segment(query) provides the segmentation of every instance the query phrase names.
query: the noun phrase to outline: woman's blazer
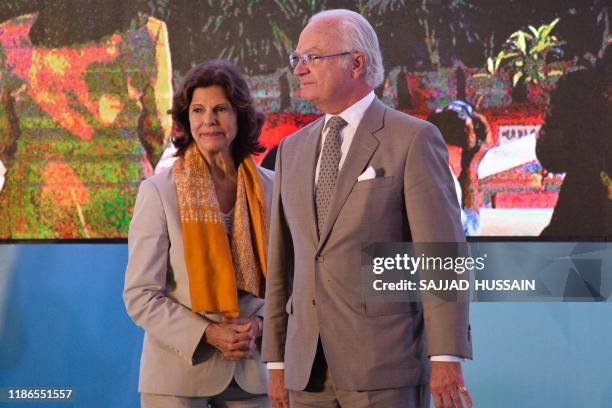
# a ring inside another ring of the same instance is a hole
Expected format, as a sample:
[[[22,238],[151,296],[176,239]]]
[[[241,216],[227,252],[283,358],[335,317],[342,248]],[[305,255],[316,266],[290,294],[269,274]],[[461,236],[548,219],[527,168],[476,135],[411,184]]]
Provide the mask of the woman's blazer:
[[[220,320],[220,315],[198,314],[191,311],[188,278],[185,262],[178,203],[172,168],[143,181],[140,186],[129,231],[128,247],[129,255],[123,296],[127,312],[137,325],[145,330],[140,368],[139,391],[143,393],[183,396],[210,396],[222,393],[234,378],[240,387],[249,393],[262,394],[266,392],[266,366],[260,362],[260,351],[258,346],[250,358],[237,361],[223,361],[219,351],[201,340],[205,330],[212,321]],[[240,294],[239,299],[240,317],[256,315],[263,316],[263,300],[247,294]],[[272,198],[273,172],[258,167],[268,204]]]

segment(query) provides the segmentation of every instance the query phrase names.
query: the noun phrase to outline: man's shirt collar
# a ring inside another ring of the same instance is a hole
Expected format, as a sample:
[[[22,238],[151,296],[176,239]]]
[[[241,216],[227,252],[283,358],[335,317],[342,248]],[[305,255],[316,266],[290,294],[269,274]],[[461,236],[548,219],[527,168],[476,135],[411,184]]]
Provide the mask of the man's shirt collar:
[[[372,91],[364,97],[346,109],[338,115],[325,114],[325,118],[324,129],[325,129],[329,120],[333,116],[339,116],[347,122],[348,126],[356,130],[358,126],[366,111],[375,99],[374,91]]]

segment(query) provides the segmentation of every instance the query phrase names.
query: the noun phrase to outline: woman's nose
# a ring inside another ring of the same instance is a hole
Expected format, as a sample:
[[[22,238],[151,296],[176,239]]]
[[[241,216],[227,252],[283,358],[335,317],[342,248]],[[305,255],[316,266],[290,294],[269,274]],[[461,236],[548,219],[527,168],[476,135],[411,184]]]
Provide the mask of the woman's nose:
[[[209,111],[204,114],[204,124],[209,125],[215,125],[217,122],[217,117],[216,113]]]

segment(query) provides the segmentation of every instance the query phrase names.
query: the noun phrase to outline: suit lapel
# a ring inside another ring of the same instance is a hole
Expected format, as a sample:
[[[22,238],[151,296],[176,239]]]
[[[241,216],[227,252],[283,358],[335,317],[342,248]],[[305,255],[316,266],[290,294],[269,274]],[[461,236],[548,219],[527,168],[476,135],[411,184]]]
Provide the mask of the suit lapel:
[[[304,138],[305,148],[300,150],[304,152],[300,166],[303,169],[298,173],[303,175],[304,188],[300,188],[303,193],[302,202],[304,205],[307,223],[307,227],[310,231],[312,237],[315,243],[318,239],[317,222],[315,204],[315,172],[320,146],[321,135],[324,122],[324,115],[319,121]]]
[[[371,105],[366,111],[357,129],[341,170],[338,176],[335,193],[332,199],[331,205],[317,249],[317,253],[321,250],[343,206],[359,176],[365,169],[375,151],[378,147],[379,141],[373,134],[383,127],[383,121],[385,108],[384,104],[376,98]],[[316,218],[314,218],[314,224],[316,227]]]

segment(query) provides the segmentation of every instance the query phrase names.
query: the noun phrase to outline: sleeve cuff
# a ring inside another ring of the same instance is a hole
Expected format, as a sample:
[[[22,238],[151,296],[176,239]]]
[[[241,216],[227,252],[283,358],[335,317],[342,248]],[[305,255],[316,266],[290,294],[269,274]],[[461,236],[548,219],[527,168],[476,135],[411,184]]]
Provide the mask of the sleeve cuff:
[[[433,356],[430,356],[430,361],[445,362],[456,362],[460,363],[465,361],[465,359],[461,357],[453,355],[437,355]]]
[[[284,369],[284,362],[268,362],[267,365],[267,369],[269,370],[280,369]]]

